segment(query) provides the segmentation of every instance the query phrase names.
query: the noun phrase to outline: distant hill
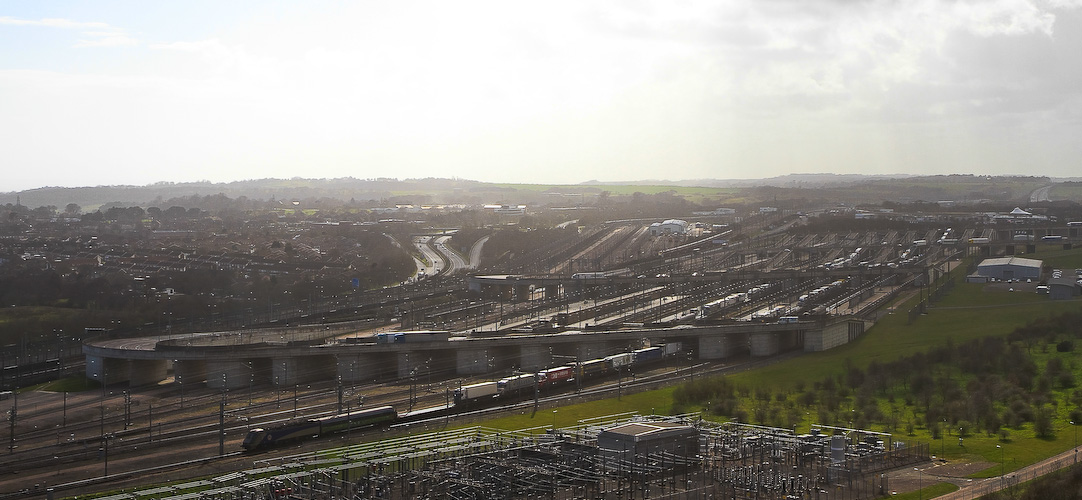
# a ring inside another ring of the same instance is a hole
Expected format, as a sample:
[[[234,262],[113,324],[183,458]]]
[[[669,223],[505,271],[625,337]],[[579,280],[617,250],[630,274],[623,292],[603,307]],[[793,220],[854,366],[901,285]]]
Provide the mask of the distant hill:
[[[676,181],[660,180],[651,180],[619,182],[586,181],[583,185],[667,185],[693,187],[754,187],[761,186],[814,188],[821,187],[836,187],[868,182],[877,180],[909,178],[916,177],[911,175],[873,175],[851,174],[811,173],[804,174],[792,174],[762,179],[697,179]]]
[[[162,207],[207,205],[213,197],[268,202],[304,201],[306,206],[351,204],[359,207],[388,206],[396,204],[486,204],[490,203],[559,205],[571,197],[579,201],[582,193],[597,194],[608,190],[606,186],[648,186],[653,193],[660,187],[671,186],[680,194],[692,188],[699,190],[698,196],[712,203],[755,203],[773,200],[829,200],[835,203],[871,203],[951,200],[961,202],[987,201],[1024,203],[1034,189],[1063,181],[1045,177],[952,175],[925,176],[804,173],[761,179],[705,179],[674,181],[656,180],[617,182],[590,181],[575,185],[496,184],[462,179],[394,179],[386,178],[366,179],[346,178],[324,179],[262,179],[220,183],[203,182],[181,183],[164,182],[143,186],[46,187],[18,192],[0,193],[0,205],[18,203],[30,208],[53,206],[60,210],[70,203],[78,204],[83,211],[119,206]],[[1073,200],[1078,190],[1060,189],[1061,199]],[[610,190],[630,194],[634,189]]]

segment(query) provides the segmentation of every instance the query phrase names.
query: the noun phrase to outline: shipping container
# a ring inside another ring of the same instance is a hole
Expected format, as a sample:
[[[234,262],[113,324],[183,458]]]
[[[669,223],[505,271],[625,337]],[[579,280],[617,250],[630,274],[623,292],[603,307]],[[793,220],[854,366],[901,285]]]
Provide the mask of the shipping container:
[[[491,397],[497,394],[498,390],[498,381],[489,381],[480,383],[463,386],[456,390],[454,396],[455,404],[461,404],[465,402],[487,397]]]
[[[666,356],[672,355],[682,351],[682,342],[668,342],[663,347],[663,354]]]
[[[619,368],[623,366],[629,365],[632,361],[632,353],[622,353],[606,357],[605,359],[608,363],[610,367],[614,369]]]
[[[638,365],[660,360],[662,357],[663,351],[661,347],[651,347],[637,350],[633,352],[633,364]]]

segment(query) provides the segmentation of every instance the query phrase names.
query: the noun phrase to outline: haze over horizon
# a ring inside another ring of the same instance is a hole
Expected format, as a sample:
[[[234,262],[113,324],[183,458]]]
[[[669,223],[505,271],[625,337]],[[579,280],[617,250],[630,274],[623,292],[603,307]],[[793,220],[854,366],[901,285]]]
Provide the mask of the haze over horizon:
[[[793,0],[614,4],[399,3],[277,2],[76,2],[0,2],[0,90],[0,135],[5,164],[0,193],[38,188],[277,178],[455,177],[490,182],[577,184],[593,179],[604,182],[643,179],[757,179],[804,172],[1078,176],[1082,129],[1082,0],[925,1],[902,3]]]

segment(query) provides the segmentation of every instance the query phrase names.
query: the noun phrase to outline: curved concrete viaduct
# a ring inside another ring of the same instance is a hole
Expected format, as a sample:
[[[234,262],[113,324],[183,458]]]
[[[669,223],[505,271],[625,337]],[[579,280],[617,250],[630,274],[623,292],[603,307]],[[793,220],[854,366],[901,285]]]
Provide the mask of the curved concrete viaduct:
[[[378,343],[375,337],[315,337],[302,341],[283,330],[247,332],[225,332],[154,338],[107,340],[84,344],[87,377],[109,384],[127,382],[132,386],[155,384],[168,379],[171,373],[180,384],[204,384],[213,388],[237,389],[255,384],[291,385],[335,378],[351,383],[403,378],[428,371],[452,371],[458,375],[477,375],[512,367],[530,371],[576,360],[588,360],[656,344],[678,342],[698,359],[718,360],[749,352],[753,356],[767,356],[790,350],[819,351],[843,344],[865,332],[866,322],[852,318],[836,318],[825,322],[773,323],[742,323],[708,326],[555,333],[493,337],[460,336],[448,337],[446,332],[432,335],[433,341],[416,341],[425,335],[409,335],[404,343]]]

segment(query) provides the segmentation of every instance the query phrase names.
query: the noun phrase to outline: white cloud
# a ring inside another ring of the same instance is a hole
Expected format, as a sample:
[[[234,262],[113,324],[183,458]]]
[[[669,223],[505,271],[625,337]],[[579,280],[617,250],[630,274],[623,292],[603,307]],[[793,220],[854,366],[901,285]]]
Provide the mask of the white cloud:
[[[108,24],[99,22],[84,22],[55,18],[45,18],[38,20],[33,20],[13,18],[8,16],[0,16],[0,24],[4,25],[49,27],[69,29],[112,29]]]
[[[1044,0],[1044,3],[1048,4],[1051,7],[1057,9],[1071,9],[1082,8],[1082,0]]]
[[[68,30],[80,30],[81,37],[73,43],[73,48],[115,47],[139,45],[139,41],[129,36],[125,30],[111,26],[102,22],[87,22],[58,18],[45,18],[38,20],[20,19],[7,16],[0,16],[0,25],[22,26],[56,28]]]
[[[108,31],[101,31],[97,32],[84,32],[81,34],[89,38],[79,39],[73,46],[77,48],[106,47],[133,46],[139,44],[138,40],[132,38],[122,32]]]

